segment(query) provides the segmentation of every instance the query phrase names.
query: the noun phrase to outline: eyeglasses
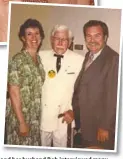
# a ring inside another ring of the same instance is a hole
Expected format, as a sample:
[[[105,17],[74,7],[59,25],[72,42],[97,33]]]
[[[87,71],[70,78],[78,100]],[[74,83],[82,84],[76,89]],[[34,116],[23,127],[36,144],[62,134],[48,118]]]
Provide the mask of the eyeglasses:
[[[53,37],[55,41],[59,41],[58,42],[60,41],[66,43],[64,42],[68,42],[69,39],[67,38],[65,38]]]

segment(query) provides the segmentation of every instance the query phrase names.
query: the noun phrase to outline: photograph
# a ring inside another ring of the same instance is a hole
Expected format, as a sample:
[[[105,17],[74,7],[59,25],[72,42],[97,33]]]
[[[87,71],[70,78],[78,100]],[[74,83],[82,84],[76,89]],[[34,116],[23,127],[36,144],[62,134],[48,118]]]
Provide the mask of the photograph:
[[[0,45],[4,44],[8,44],[6,43],[7,41],[7,37],[8,21],[8,13],[9,3],[10,1],[17,2],[32,2],[47,3],[54,3],[65,4],[69,4],[76,5],[74,4],[83,5],[92,5],[96,4],[94,2],[94,0],[0,0],[0,23],[1,21],[0,26]]]
[[[7,49],[8,53],[8,73],[7,77],[5,127],[4,136],[4,146],[9,147],[17,147],[46,148],[56,148],[62,150],[73,150],[111,152],[117,152],[117,148],[119,108],[120,75],[121,57],[121,20],[122,10],[120,9],[85,6],[60,5],[46,4],[21,3],[11,2],[10,5],[8,41]]]

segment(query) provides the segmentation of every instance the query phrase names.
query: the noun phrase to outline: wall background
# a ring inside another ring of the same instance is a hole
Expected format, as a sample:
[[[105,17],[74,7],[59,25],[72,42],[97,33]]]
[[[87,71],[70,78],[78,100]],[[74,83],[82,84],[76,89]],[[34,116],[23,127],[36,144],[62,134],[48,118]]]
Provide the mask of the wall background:
[[[4,135],[4,126],[6,99],[6,89],[7,77],[8,57],[8,53],[6,44],[0,44],[6,46],[0,46],[0,56],[1,54],[0,61],[0,126],[1,130],[0,141],[0,159],[48,159],[74,159],[122,159],[123,157],[123,95],[120,90],[120,94],[118,94],[118,96],[120,100],[119,107],[120,105],[119,119],[118,138],[118,150],[116,153],[106,152],[101,152],[96,150],[96,152],[93,150],[89,152],[85,150],[81,150],[81,149],[77,151],[73,150],[69,151],[70,150],[55,150],[46,148],[42,149],[20,147],[16,148],[16,146],[14,147],[7,147],[9,148],[4,147],[3,143]],[[100,3],[97,4],[104,6],[102,7],[117,8],[123,8],[123,0],[111,0],[113,1],[107,0],[96,0]],[[121,82],[120,89],[123,90],[123,86],[122,84],[123,78],[121,78]],[[113,16],[115,15],[112,15],[112,20],[113,18],[115,23],[116,25],[115,20],[117,20],[117,18],[114,19]],[[18,40],[14,42],[14,45],[17,45],[18,41]],[[20,18],[17,14],[18,17],[18,21],[22,22],[19,19]],[[24,10],[22,10],[20,14],[22,14]],[[122,17],[122,25],[123,23],[123,15]],[[123,70],[122,69],[121,75],[123,74]],[[73,11],[72,16],[75,15]],[[122,53],[123,55],[123,50],[120,54]],[[122,59],[123,61],[123,56],[122,57],[121,55]],[[14,25],[13,23],[13,27],[15,27]],[[114,39],[112,38],[112,40],[116,40]],[[114,32],[116,31],[115,29]]]
[[[120,39],[120,35],[121,15],[121,10],[116,9],[92,8],[85,7],[87,8],[77,7],[56,6],[28,5],[30,4],[26,5],[21,4],[21,5],[16,4],[12,4],[11,14],[10,21],[10,41],[9,50],[10,56],[12,56],[20,50],[22,45],[18,38],[18,33],[20,25],[23,24],[24,21],[29,18],[35,18],[41,22],[43,26],[45,34],[45,38],[41,49],[50,49],[50,33],[53,26],[57,24],[64,24],[68,26],[72,31],[74,35],[74,44],[80,44],[84,45],[83,52],[82,51],[74,50],[77,52],[84,55],[85,52],[87,51],[84,43],[83,30],[83,25],[89,20],[95,19],[104,21],[108,26],[109,28],[109,36],[108,43],[115,51],[119,52]]]

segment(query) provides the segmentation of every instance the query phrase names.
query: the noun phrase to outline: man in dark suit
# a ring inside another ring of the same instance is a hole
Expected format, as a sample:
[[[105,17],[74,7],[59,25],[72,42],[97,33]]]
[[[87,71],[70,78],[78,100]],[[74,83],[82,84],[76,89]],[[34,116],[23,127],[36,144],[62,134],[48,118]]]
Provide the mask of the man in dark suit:
[[[118,53],[109,47],[106,43],[109,35],[107,26],[104,22],[95,20],[91,20],[85,24],[83,29],[86,45],[89,51],[86,55],[83,64],[83,66],[77,79],[75,85],[73,97],[73,108],[75,116],[76,126],[81,128],[82,146],[83,148],[87,148],[114,149],[115,131],[116,110],[117,96],[117,92],[118,70],[118,62],[119,58]]]

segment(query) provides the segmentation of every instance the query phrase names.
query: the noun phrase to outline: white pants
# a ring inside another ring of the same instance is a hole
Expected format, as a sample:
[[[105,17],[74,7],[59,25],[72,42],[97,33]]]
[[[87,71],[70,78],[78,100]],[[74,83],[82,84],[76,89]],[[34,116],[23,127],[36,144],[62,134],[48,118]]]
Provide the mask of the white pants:
[[[50,148],[52,143],[53,143],[53,147],[67,147],[67,132],[63,134],[62,132],[61,134],[59,130],[58,130],[50,132],[42,131],[41,129],[41,145],[44,146],[50,146]]]

